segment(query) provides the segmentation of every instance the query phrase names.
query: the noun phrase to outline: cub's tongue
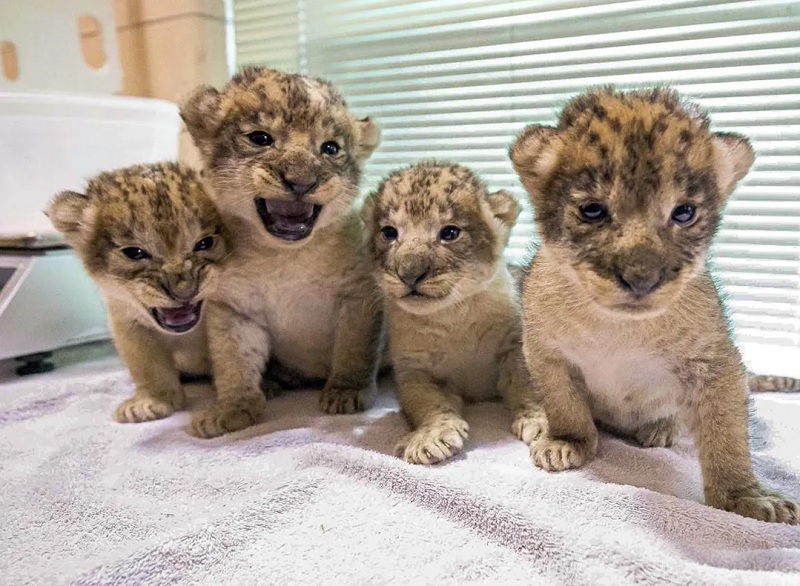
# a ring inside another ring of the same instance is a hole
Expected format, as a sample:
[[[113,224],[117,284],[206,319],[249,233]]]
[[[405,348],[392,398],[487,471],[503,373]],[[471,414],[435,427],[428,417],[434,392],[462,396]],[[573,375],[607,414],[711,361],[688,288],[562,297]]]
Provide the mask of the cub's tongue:
[[[185,326],[193,322],[196,318],[197,306],[196,304],[188,304],[177,308],[159,308],[156,310],[165,324],[170,327],[178,327]]]
[[[312,232],[321,209],[321,205],[311,203],[280,200],[268,200],[264,198],[255,198],[255,204],[256,210],[267,232],[276,237],[288,241],[298,241],[307,238]]]
[[[278,200],[267,200],[266,205],[267,210],[279,223],[286,224],[298,224],[306,222],[313,216],[314,210],[314,204],[301,202],[293,202]]]

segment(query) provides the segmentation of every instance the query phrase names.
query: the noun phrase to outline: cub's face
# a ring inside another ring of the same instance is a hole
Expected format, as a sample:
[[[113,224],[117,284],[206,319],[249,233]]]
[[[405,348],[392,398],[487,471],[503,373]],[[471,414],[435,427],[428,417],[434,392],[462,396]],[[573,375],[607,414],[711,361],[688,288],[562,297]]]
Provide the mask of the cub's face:
[[[86,193],[62,192],[51,202],[47,213],[56,228],[61,231],[80,257],[90,274],[108,295],[130,304],[143,320],[169,333],[179,334],[190,331],[200,320],[204,300],[215,285],[219,263],[227,253],[223,226],[217,210],[196,173],[176,164],[165,163],[157,165],[142,165],[102,174],[90,181]]]
[[[463,300],[483,288],[497,270],[511,228],[519,215],[519,206],[513,196],[506,192],[487,193],[485,184],[466,168],[451,164],[423,163],[393,174],[364,203],[363,214],[379,280],[386,295],[403,309],[416,314],[430,313]]]
[[[286,74],[266,69],[247,69],[237,75],[220,91],[207,87],[200,87],[183,107],[181,113],[202,155],[224,212],[235,215],[256,227],[272,246],[298,246],[308,241],[317,230],[334,223],[350,209],[358,191],[362,165],[379,143],[378,127],[370,119],[357,120],[350,114],[342,97],[331,84],[303,76]]]
[[[533,125],[524,130],[510,149],[514,167],[531,196],[543,245],[576,284],[584,289],[601,309],[616,315],[641,318],[656,315],[664,311],[702,267],[726,201],[738,180],[745,176],[753,161],[753,152],[747,140],[740,135],[710,132],[708,118],[695,106],[681,102],[675,93],[665,89],[624,93],[602,88],[579,96],[567,105],[556,128]]]

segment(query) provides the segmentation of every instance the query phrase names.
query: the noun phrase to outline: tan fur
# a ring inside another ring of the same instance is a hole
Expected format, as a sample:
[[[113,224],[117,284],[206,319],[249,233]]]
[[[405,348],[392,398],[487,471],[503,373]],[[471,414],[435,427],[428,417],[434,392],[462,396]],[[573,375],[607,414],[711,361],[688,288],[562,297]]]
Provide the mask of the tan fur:
[[[698,447],[708,505],[767,521],[796,523],[800,517],[798,504],[762,487],[753,474],[747,438],[748,417],[746,372],[729,335],[722,305],[704,261],[728,195],[753,163],[753,152],[744,136],[711,132],[705,114],[667,89],[622,93],[606,88],[580,95],[567,105],[556,128],[533,126],[524,130],[511,149],[511,159],[534,203],[542,242],[523,285],[524,355],[542,396],[550,430],[530,447],[536,465],[552,471],[582,466],[595,456],[598,434],[595,422],[632,437],[645,446],[668,446],[685,425],[691,432]],[[697,206],[694,219],[681,224],[673,215],[684,203]],[[598,221],[585,215],[606,205],[607,214]]]
[[[200,317],[195,326],[185,333],[176,334],[159,324],[153,314],[153,308],[172,308],[191,303],[204,302],[217,283],[218,265],[226,255],[226,241],[221,219],[209,195],[195,172],[177,163],[136,166],[104,173],[88,182],[86,193],[62,192],[50,203],[47,213],[56,228],[62,232],[101,289],[107,303],[112,334],[116,347],[129,369],[135,386],[134,395],[116,408],[114,416],[118,422],[140,422],[165,417],[184,407],[185,397],[179,381],[179,374],[210,374],[206,338],[204,307],[200,307]],[[151,257],[133,261],[121,251],[127,247],[139,247]],[[210,236],[213,243],[207,250],[195,250],[198,242]]]
[[[214,186],[219,207],[233,234],[232,254],[213,305],[209,307],[210,348],[218,397],[217,407],[194,418],[193,431],[201,437],[211,437],[252,425],[263,413],[264,399],[259,389],[260,373],[265,360],[272,359],[305,379],[325,379],[320,406],[328,413],[350,413],[366,408],[372,401],[382,318],[366,257],[361,220],[353,205],[358,190],[362,164],[377,145],[379,133],[373,121],[354,119],[337,89],[324,81],[265,69],[247,69],[236,75],[221,91],[207,87],[198,88],[180,111],[204,158],[208,178]],[[319,210],[315,223],[274,220],[276,204]],[[334,141],[338,151],[324,153],[326,143]],[[254,144],[253,132],[270,141]]]
[[[450,458],[461,450],[470,428],[461,413],[464,400],[477,401],[504,395],[513,411],[515,435],[530,443],[542,430],[543,414],[536,402],[521,353],[519,308],[513,281],[503,262],[502,252],[520,209],[512,195],[506,192],[488,193],[484,184],[464,166],[442,163],[423,163],[392,174],[381,187],[366,200],[363,213],[369,231],[377,278],[383,288],[387,306],[389,347],[402,408],[414,429],[396,447],[397,454],[410,463],[431,464]],[[442,229],[454,226],[461,230],[453,241],[442,240]],[[397,231],[397,239],[387,238],[384,232],[388,227]]]
[[[800,391],[800,379],[789,377],[770,375],[761,375],[753,373],[748,373],[748,386],[751,392],[796,392]]]

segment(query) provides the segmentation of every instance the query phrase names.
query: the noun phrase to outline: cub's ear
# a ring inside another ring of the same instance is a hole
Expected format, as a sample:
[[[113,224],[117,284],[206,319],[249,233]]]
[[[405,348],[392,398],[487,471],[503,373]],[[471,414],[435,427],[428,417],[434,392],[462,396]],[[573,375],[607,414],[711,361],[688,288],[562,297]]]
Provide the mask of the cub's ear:
[[[365,198],[361,208],[361,217],[366,229],[365,231],[368,237],[371,238],[375,228],[376,217],[375,219],[376,211],[375,196],[371,194]]]
[[[81,235],[87,228],[87,212],[90,202],[89,196],[71,191],[63,191],[56,195],[44,211],[56,229],[64,234],[66,239],[71,244],[80,239]]]
[[[222,96],[214,87],[204,85],[195,89],[188,99],[184,102],[180,109],[180,114],[193,138],[197,141],[207,140],[215,136],[221,121],[220,107]]]
[[[503,190],[487,194],[487,201],[494,217],[509,229],[514,225],[521,211],[520,205],[515,197],[509,191]]]
[[[727,196],[732,192],[737,182],[745,177],[754,163],[755,153],[749,141],[745,136],[735,133],[718,132],[714,134],[714,149],[715,169],[721,191]]]
[[[378,228],[378,209],[376,201],[375,193],[372,193],[365,198],[360,211],[362,220],[364,224],[363,238],[367,248],[370,252],[370,260],[375,261],[375,234]]]
[[[371,118],[367,117],[357,121],[358,136],[356,137],[355,156],[358,161],[362,162],[369,158],[380,142],[380,137],[381,133],[379,127]]]
[[[509,154],[514,168],[529,193],[535,198],[539,194],[541,187],[552,171],[558,158],[561,143],[558,137],[558,132],[555,128],[541,125],[529,125],[521,132],[512,144],[509,150]]]

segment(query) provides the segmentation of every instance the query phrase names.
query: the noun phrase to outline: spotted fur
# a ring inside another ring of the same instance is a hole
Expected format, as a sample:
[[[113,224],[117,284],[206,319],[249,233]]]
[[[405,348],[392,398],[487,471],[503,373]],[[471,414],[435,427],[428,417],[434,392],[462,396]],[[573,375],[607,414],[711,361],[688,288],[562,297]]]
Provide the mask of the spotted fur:
[[[192,430],[201,437],[211,437],[255,423],[264,411],[264,400],[258,386],[264,360],[276,360],[284,371],[293,373],[293,380],[325,380],[320,406],[328,413],[346,413],[364,409],[372,400],[382,319],[374,284],[369,271],[361,221],[354,206],[364,162],[378,144],[380,131],[372,120],[355,118],[334,85],[318,79],[259,68],[247,68],[232,78],[224,88],[199,87],[181,108],[181,114],[202,156],[223,217],[233,228],[231,261],[226,265],[225,278],[209,310],[212,325],[210,345],[219,400],[216,407],[195,417]],[[287,240],[269,229],[270,205],[314,206],[319,214],[300,239]],[[268,134],[268,140],[253,141],[253,133]],[[325,144],[335,142],[335,150],[325,150]]]
[[[122,422],[138,422],[167,416],[184,405],[184,394],[179,382],[180,373],[201,375],[210,373],[202,304],[197,307],[198,323],[186,333],[175,334],[161,326],[153,313],[156,308],[174,308],[204,302],[216,285],[219,267],[227,253],[227,236],[223,223],[210,195],[196,172],[175,162],[134,166],[100,174],[88,182],[85,193],[66,191],[56,195],[46,211],[55,227],[62,232],[102,291],[107,303],[114,342],[131,372],[135,387],[134,396],[117,407],[115,418]],[[131,246],[146,253],[146,257],[136,260],[127,257],[123,251]],[[204,241],[201,251],[197,249],[199,241]]]
[[[322,80],[260,68],[244,68],[221,90],[206,86],[198,88],[182,107],[181,114],[201,153],[211,181],[220,195],[222,208],[227,213],[240,215],[247,220],[257,220],[252,198],[294,200],[294,195],[286,190],[282,177],[298,183],[317,183],[318,187],[305,200],[325,206],[316,227],[338,223],[350,210],[358,191],[363,163],[379,142],[379,129],[370,118],[356,119],[350,112],[343,97],[333,85]],[[266,148],[252,144],[247,135],[255,130],[266,131],[275,143]],[[319,149],[326,141],[334,141],[342,147],[335,156],[323,154]]]
[[[397,444],[397,453],[409,462],[431,464],[451,457],[461,449],[470,427],[461,415],[464,400],[480,400],[498,396],[506,397],[514,413],[513,429],[519,438],[530,442],[542,429],[543,415],[536,402],[521,355],[519,308],[514,284],[501,255],[519,213],[519,204],[508,191],[489,192],[481,179],[467,168],[451,163],[425,162],[392,173],[365,202],[363,210],[377,279],[385,294],[388,318],[388,341],[402,407],[414,429]]]
[[[554,471],[580,466],[595,457],[598,435],[596,423],[629,436],[644,446],[669,446],[686,426],[698,447],[708,505],[767,521],[797,523],[800,519],[800,505],[762,487],[753,474],[747,439],[747,374],[729,334],[721,301],[705,264],[706,256],[728,196],[753,163],[754,154],[745,136],[710,131],[709,116],[668,88],[622,92],[600,87],[575,98],[564,109],[556,127],[531,125],[518,136],[510,151],[512,161],[535,206],[537,226],[543,239],[523,283],[524,353],[531,375],[540,390],[548,421],[548,433],[532,444],[531,455],[538,466]],[[697,210],[689,221],[678,221],[674,213],[688,205]]]
[[[800,379],[796,378],[771,375],[758,375],[754,373],[748,373],[748,385],[751,392],[800,392]]]
[[[363,215],[368,226],[371,252],[383,270],[384,286],[404,294],[408,291],[400,276],[413,272],[426,273],[425,288],[435,298],[448,298],[451,303],[470,294],[474,283],[483,282],[498,269],[509,233],[519,213],[518,203],[506,192],[489,193],[481,179],[465,167],[450,163],[425,162],[392,173],[366,202]],[[402,244],[386,241],[378,228],[389,225],[413,232],[413,237],[401,236]],[[443,246],[438,233],[447,225],[456,225],[461,231],[457,239]]]

